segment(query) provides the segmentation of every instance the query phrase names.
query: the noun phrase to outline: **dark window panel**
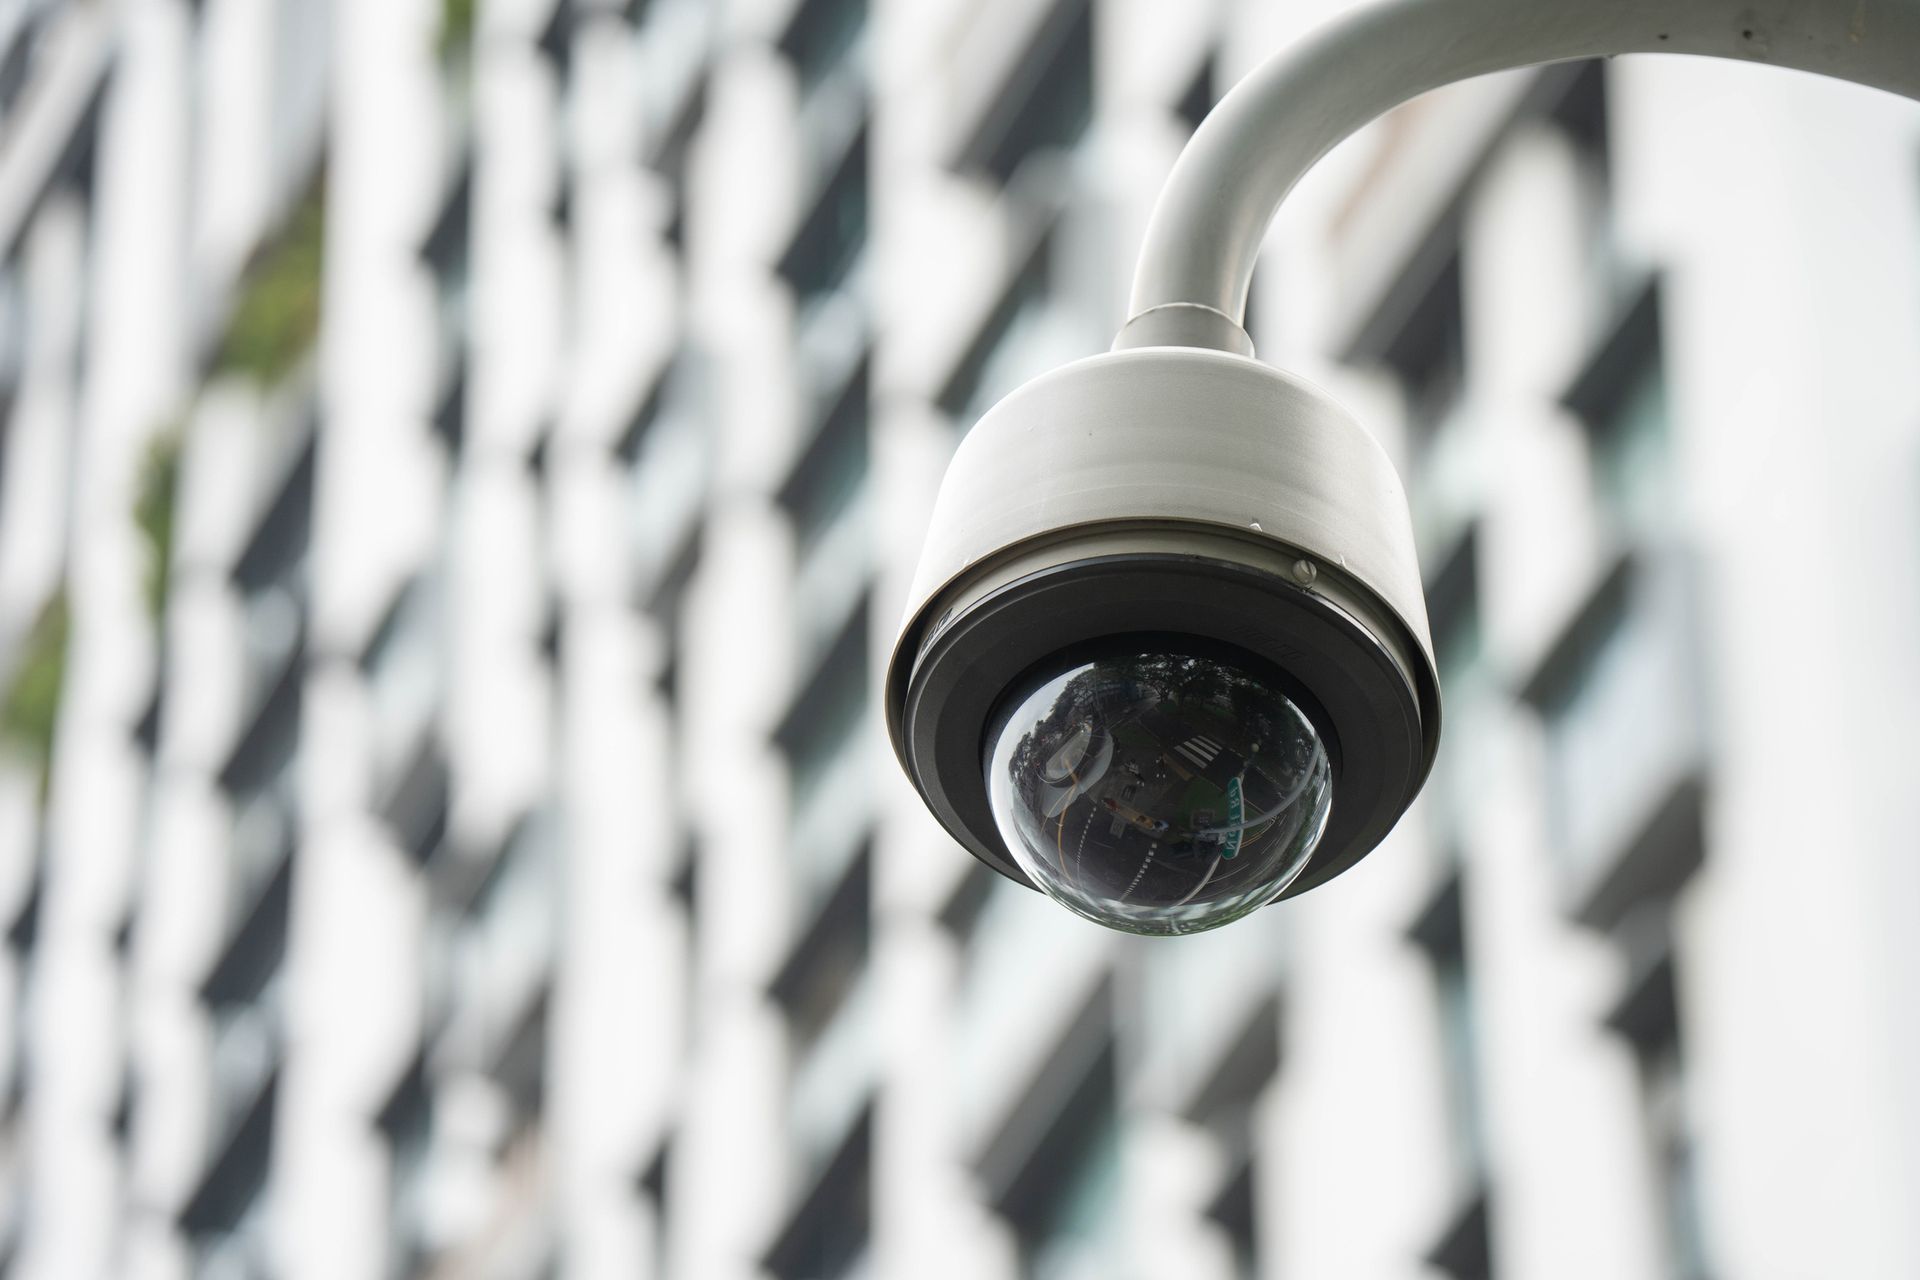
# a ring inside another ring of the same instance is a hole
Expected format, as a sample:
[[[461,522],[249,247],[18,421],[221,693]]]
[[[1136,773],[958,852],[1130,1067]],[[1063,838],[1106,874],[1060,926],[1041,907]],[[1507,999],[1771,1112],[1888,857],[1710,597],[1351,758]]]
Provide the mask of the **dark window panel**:
[[[1010,1224],[1028,1251],[1065,1227],[1063,1219],[1092,1162],[1102,1159],[1101,1145],[1115,1125],[1118,1089],[1112,982],[1103,979],[1053,1049],[1025,1096],[1015,1105],[974,1165],[992,1208]]]
[[[1622,309],[1610,333],[1605,338],[1562,397],[1563,402],[1597,437],[1613,426],[1638,373],[1648,364],[1659,360],[1662,347],[1661,284],[1657,277],[1648,279]]]
[[[1564,711],[1581,689],[1597,658],[1603,653],[1610,638],[1629,618],[1638,566],[1633,556],[1620,555],[1547,651],[1521,689],[1521,697],[1549,717]]]
[[[6,941],[16,958],[24,957],[32,952],[37,942],[44,894],[44,868],[37,865],[31,881],[23,899],[7,929]]]
[[[1070,149],[1079,141],[1091,121],[1093,102],[1092,10],[1088,0],[1060,0],[1042,24],[1031,45],[1007,78],[960,155],[958,167],[984,172],[1005,185],[1029,157],[1044,152]]]
[[[375,672],[388,660],[392,646],[402,633],[401,626],[422,591],[426,589],[422,575],[417,574],[406,582],[389,603],[358,658],[358,665],[363,673]]]
[[[1440,560],[1425,589],[1431,633],[1436,651],[1436,661],[1444,677],[1471,661],[1478,646],[1480,581],[1479,576],[1479,526],[1477,521],[1467,526]]]
[[[41,40],[43,23],[49,10],[41,9],[32,13],[21,22],[0,60],[0,117],[11,112],[29,81]]]
[[[807,679],[776,731],[774,738],[789,762],[794,795],[804,795],[819,778],[846,740],[856,731],[866,713],[869,666],[869,603],[862,599]]]
[[[792,288],[801,306],[840,288],[858,260],[867,240],[869,209],[868,133],[864,128],[858,132],[815,201],[778,266],[781,274]]]
[[[649,162],[649,167],[677,181],[684,180],[692,142],[704,123],[709,91],[709,81],[703,76],[688,93],[675,116],[654,147]]]
[[[673,541],[695,537],[700,524],[699,497],[711,483],[712,450],[707,429],[711,419],[714,365],[698,351],[683,344],[659,370],[614,446],[616,454],[627,463],[631,483],[637,491],[632,500],[646,504],[648,513],[661,506],[659,518],[642,520],[647,533],[641,538],[636,524],[634,549],[637,571],[655,580],[656,591],[667,589],[658,576],[664,571],[662,551],[674,551]],[[664,472],[650,465],[663,454],[669,458]],[[660,488],[664,475],[672,474],[672,490]]]
[[[571,76],[572,42],[575,20],[573,0],[555,0],[549,18],[538,39],[537,47],[552,67],[563,88]]]
[[[16,1062],[12,1071],[4,1100],[0,1100],[0,1130],[18,1131],[27,1098],[32,1091],[33,1058],[21,1055]],[[23,1018],[16,1012],[16,1023],[24,1022]],[[0,1270],[0,1275],[8,1274]]]
[[[461,161],[456,175],[421,248],[421,257],[437,278],[464,277],[467,272],[471,254],[471,214],[473,191],[474,162],[470,151]]]
[[[218,777],[223,789],[236,799],[258,792],[280,773],[297,751],[302,710],[305,661],[303,649],[297,648],[230,753]]]
[[[1622,534],[1635,538],[1659,535],[1670,516],[1667,454],[1671,425],[1663,353],[1660,282],[1657,277],[1646,280],[1619,311],[1609,332],[1562,399],[1588,429],[1596,501]]]
[[[231,581],[244,598],[246,650],[243,667],[243,697],[248,701],[250,718],[289,669],[300,665],[306,624],[315,462],[315,435],[310,426],[306,439],[286,470],[233,567]]]
[[[390,1150],[389,1226],[388,1253],[391,1276],[416,1277],[427,1274],[435,1251],[426,1236],[421,1203],[423,1174],[433,1143],[434,1110],[433,1091],[427,1068],[427,1049],[424,1045],[416,1051],[376,1115],[376,1125]]]
[[[1204,1127],[1231,1150],[1238,1150],[1251,1142],[1251,1118],[1261,1094],[1279,1070],[1281,1050],[1280,1001],[1270,995],[1258,1001],[1231,1042],[1184,1109],[1188,1119]]]
[[[156,676],[146,707],[134,729],[134,741],[150,759],[157,750],[164,700],[165,682],[163,676]]]
[[[11,258],[0,264],[0,485],[5,482],[14,405],[17,399],[31,320],[19,263]]]
[[[433,279],[437,307],[436,398],[432,427],[453,457],[458,455],[464,433],[465,396],[471,323],[471,217],[474,161],[469,148],[460,164],[421,249],[421,257]]]
[[[1583,152],[1604,163],[1607,141],[1604,63],[1561,64],[1542,69],[1512,118],[1494,133],[1463,174],[1460,186],[1389,290],[1349,343],[1345,358],[1354,362],[1378,361],[1391,367],[1405,384],[1410,418],[1417,437],[1432,427],[1457,399],[1465,368],[1463,304],[1459,239],[1465,199],[1492,157],[1520,122],[1546,117],[1567,132]]]
[[[857,43],[868,19],[868,0],[802,0],[779,43],[780,50],[794,65],[803,94],[808,92],[825,80],[845,59]]]
[[[677,714],[682,699],[683,652],[677,630],[669,630],[666,639],[666,651],[659,670],[654,681],[654,688],[669,711]]]
[[[800,1201],[765,1256],[763,1265],[779,1280],[825,1280],[847,1272],[866,1250],[871,1221],[873,1105],[868,1103],[833,1156]]]
[[[669,882],[669,891],[689,922],[695,919],[699,898],[700,873],[698,848],[690,839],[681,853],[677,869]]]
[[[638,1185],[642,1194],[658,1208],[666,1203],[672,1184],[671,1178],[672,1164],[672,1139],[668,1138],[662,1140],[654,1155],[640,1174]]]
[[[1408,932],[1408,937],[1437,964],[1457,957],[1464,958],[1465,932],[1461,876],[1456,872],[1447,876],[1430,898]]]
[[[703,539],[700,525],[696,523],[689,532],[683,545],[654,589],[643,603],[645,611],[676,631],[687,592],[700,563],[703,551]]]
[[[1547,115],[1605,175],[1610,149],[1609,111],[1605,61],[1596,59],[1567,65],[1542,76],[1543,85],[1550,96]]]
[[[803,932],[768,989],[786,1016],[796,1059],[803,1056],[830,1023],[866,967],[871,947],[871,850],[863,849]]]
[[[950,417],[961,418],[977,397],[986,371],[1022,313],[1043,300],[1052,289],[1052,235],[1042,235],[987,316],[937,397],[939,405]]]
[[[507,1093],[512,1102],[516,1116],[526,1123],[538,1117],[545,1104],[551,992],[548,987],[533,1000],[496,1058],[491,1074]]]
[[[124,1071],[116,1096],[116,1101],[110,1122],[110,1128],[115,1141],[123,1146],[127,1143],[132,1131],[133,1118],[137,1102],[137,1092],[134,1078],[130,1071]]]
[[[466,397],[469,366],[464,347],[456,353],[453,368],[448,377],[447,384],[438,399],[431,423],[432,433],[442,441],[449,457],[457,459],[463,451],[466,429]]]
[[[1461,264],[1457,253],[1450,257],[1411,313],[1405,326],[1382,355],[1404,385],[1409,420],[1418,440],[1427,439],[1461,396],[1466,370]]]
[[[211,1009],[221,1010],[256,1002],[285,962],[290,916],[293,858],[284,856],[270,878],[243,911],[240,923],[200,987],[201,1001]]]
[[[467,915],[476,917],[484,915],[490,908],[493,894],[507,877],[507,872],[518,858],[543,854],[537,846],[543,837],[539,829],[545,819],[544,814],[537,810],[522,814],[512,825],[492,857],[486,862],[484,870],[472,883],[472,893],[463,906]]]
[[[250,1105],[243,1120],[203,1176],[200,1183],[179,1217],[183,1230],[197,1240],[229,1233],[241,1222],[266,1185],[274,1139],[279,1073],[277,1067]]]
[[[381,818],[417,865],[424,866],[437,854],[445,840],[449,818],[450,792],[450,772],[444,755],[438,743],[429,735],[381,805]]]
[[[1175,111],[1191,130],[1197,128],[1218,100],[1218,55],[1210,53],[1202,62],[1175,106]]]
[[[1677,1044],[1680,1026],[1677,989],[1671,950],[1669,945],[1643,960],[1629,979],[1623,994],[1606,1019],[1606,1025],[1629,1042],[1640,1056],[1652,1056]]]
[[[686,231],[685,220],[689,162],[693,143],[704,123],[708,94],[708,80],[703,76],[688,95],[685,103],[654,149],[649,164],[669,185],[672,204],[662,236],[675,251],[684,250]]]
[[[439,859],[429,865],[428,872],[436,904],[460,916],[475,917],[485,914],[492,893],[503,878],[509,861],[521,852],[532,839],[540,817],[539,810],[520,814],[497,844],[474,857],[451,857]]]
[[[969,855],[970,864],[962,874],[959,882],[940,911],[938,918],[942,926],[962,945],[968,942],[995,889],[1006,878]]]
[[[615,446],[615,454],[630,468],[639,457],[648,434],[659,419],[674,376],[674,364],[669,364],[656,378],[640,404],[628,422]]]
[[[1032,1167],[1020,1183],[1019,1200],[1008,1200],[999,1207],[1009,1215],[1030,1265],[1044,1258],[1099,1249],[1098,1236],[1113,1229],[1112,1222],[1100,1220],[1110,1204],[1101,1184],[1111,1184],[1118,1157],[1117,1077],[1111,1048],[1050,1129]]]
[[[290,586],[303,576],[311,532],[317,435],[310,434],[260,519],[236,563],[232,574],[235,585],[245,594],[252,595],[273,586]]]
[[[1656,1179],[1657,1211],[1663,1222],[1669,1274],[1680,1280],[1704,1280],[1710,1273],[1698,1167],[1687,1096],[1680,1004],[1671,935],[1660,920],[1652,944],[1635,957],[1622,995],[1604,1023],[1625,1039],[1635,1055],[1640,1077],[1647,1149]]]
[[[1425,1261],[1455,1280],[1491,1280],[1493,1272],[1488,1197],[1484,1188],[1478,1188],[1471,1193],[1449,1221],[1435,1245],[1429,1252]]]
[[[53,187],[69,193],[91,206],[95,187],[98,164],[98,138],[105,87],[95,92],[80,123],[71,133],[54,171]]]
[[[1599,930],[1620,930],[1632,913],[1650,905],[1670,902],[1705,861],[1706,779],[1698,774],[1688,774],[1676,782],[1592,888],[1575,913],[1582,923]]]
[[[1484,1184],[1488,1161],[1482,1105],[1478,1001],[1468,962],[1463,880],[1457,867],[1443,879],[1408,931],[1409,940],[1426,952],[1433,969],[1444,1078],[1456,1186],[1471,1188]]]
[[[1702,785],[1708,765],[1700,715],[1690,584],[1685,561],[1620,553],[1548,648],[1520,690],[1540,715],[1551,846],[1560,859],[1568,911],[1598,921],[1624,918],[1649,887],[1686,873],[1700,860],[1700,835],[1686,789]],[[1654,849],[1674,854],[1674,867],[1646,876]],[[1647,735],[1648,716],[1659,720],[1660,733]]]
[[[1463,199],[1457,196],[1438,218],[1347,344],[1343,356],[1349,363],[1385,365],[1402,382],[1412,446],[1419,448],[1458,399],[1465,374],[1464,304],[1460,238]]]
[[[652,1210],[654,1275],[668,1276],[668,1262],[671,1255],[668,1246],[667,1227],[669,1208],[674,1191],[673,1167],[673,1140],[671,1134],[661,1140],[655,1153],[641,1172],[637,1182],[640,1193]]]
[[[1255,1192],[1254,1162],[1250,1156],[1242,1155],[1206,1210],[1207,1217],[1220,1226],[1226,1235],[1234,1256],[1236,1275],[1250,1277],[1257,1275],[1258,1207]]]
[[[425,1145],[430,1131],[432,1094],[427,1077],[425,1047],[416,1052],[375,1117],[377,1127],[397,1153],[403,1149],[416,1149]]]
[[[538,485],[544,482],[549,472],[552,444],[552,431],[548,429],[542,431],[526,455],[525,464],[528,472]]]
[[[566,612],[560,600],[549,600],[538,641],[538,648],[543,661],[549,668],[558,668],[562,656],[566,626]]]
[[[869,438],[870,416],[868,362],[864,357],[820,424],[777,496],[791,519],[801,551],[815,544],[864,487],[869,465]]]

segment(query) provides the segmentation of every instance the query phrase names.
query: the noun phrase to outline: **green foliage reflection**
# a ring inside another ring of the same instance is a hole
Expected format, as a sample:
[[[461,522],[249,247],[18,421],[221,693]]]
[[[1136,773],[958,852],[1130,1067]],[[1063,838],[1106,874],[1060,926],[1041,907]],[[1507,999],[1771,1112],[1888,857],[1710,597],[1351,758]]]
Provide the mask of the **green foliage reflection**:
[[[258,255],[243,279],[241,294],[221,342],[214,366],[217,373],[243,375],[266,387],[283,380],[313,344],[319,332],[322,276],[321,267],[325,229],[324,186],[317,181],[290,217],[282,233]]]
[[[38,771],[41,789],[44,794],[66,668],[70,627],[68,602],[64,586],[49,600],[22,643],[20,659],[13,672],[0,707],[0,735],[25,752]]]

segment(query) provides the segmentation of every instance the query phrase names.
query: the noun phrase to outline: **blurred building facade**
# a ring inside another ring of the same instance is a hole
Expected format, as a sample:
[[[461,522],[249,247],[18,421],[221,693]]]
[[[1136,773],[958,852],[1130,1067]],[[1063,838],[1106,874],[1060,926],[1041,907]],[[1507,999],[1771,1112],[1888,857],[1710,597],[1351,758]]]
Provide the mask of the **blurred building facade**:
[[[1920,112],[1867,92],[1753,68],[1650,59],[1529,71],[1438,94],[1341,148],[1289,203],[1257,277],[1249,326],[1264,358],[1327,384],[1382,436],[1410,484],[1447,697],[1446,751],[1423,800],[1386,845],[1342,881],[1216,934],[1169,942],[1112,936],[973,865],[929,819],[889,758],[875,693],[942,465],[971,420],[1014,384],[1111,338],[1150,201],[1187,132],[1238,75],[1342,4],[1093,0],[25,0],[0,16],[0,899],[0,1274],[25,1276],[1324,1277],[1905,1277],[1920,1274],[1920,859],[1916,859],[1920,622]]]

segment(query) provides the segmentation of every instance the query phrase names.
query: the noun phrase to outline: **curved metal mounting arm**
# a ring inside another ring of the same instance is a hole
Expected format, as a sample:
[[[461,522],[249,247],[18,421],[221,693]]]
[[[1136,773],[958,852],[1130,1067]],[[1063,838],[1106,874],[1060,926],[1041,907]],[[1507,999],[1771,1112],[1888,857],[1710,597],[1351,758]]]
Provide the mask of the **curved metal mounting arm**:
[[[1624,53],[1667,52],[1736,59],[1808,71],[1920,99],[1920,0],[1384,0],[1348,13],[1260,66],[1221,100],[1181,153],[1152,214],[1136,272],[1130,314],[1115,347],[1178,344],[1251,352],[1240,323],[1260,242],[1278,206],[1302,175],[1338,143],[1390,109],[1437,87],[1499,70]]]

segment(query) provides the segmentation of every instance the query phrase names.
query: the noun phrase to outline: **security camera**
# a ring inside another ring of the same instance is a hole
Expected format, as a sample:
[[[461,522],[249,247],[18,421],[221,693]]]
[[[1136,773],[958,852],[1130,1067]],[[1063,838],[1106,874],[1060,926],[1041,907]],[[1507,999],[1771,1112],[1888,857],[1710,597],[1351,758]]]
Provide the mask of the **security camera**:
[[[1255,361],[1240,318],[1265,229],[1293,183],[1349,133],[1423,91],[1487,72],[1566,59],[1659,51],[1774,63],[1920,98],[1920,0],[1879,5],[1868,28],[1855,0],[1818,0],[1770,9],[1763,31],[1748,0],[1609,5],[1583,0],[1379,0],[1344,13],[1253,71],[1203,122],[1176,163],[1149,223],[1117,349],[1036,378],[988,411],[958,449],[940,494],[884,692],[891,739],[905,771],[941,824],[980,859],[1097,922],[1141,934],[1181,934],[1214,927],[1339,875],[1378,844],[1413,801],[1434,761],[1440,717],[1438,686],[1404,493],[1380,447],[1319,389]]]
[[[1235,351],[1166,344],[1134,347],[1081,360],[1031,381],[990,410],[960,444],[941,489],[884,693],[891,739],[906,773],[944,828],[985,863],[1102,925],[1145,935],[1185,934],[1215,927],[1338,875],[1379,843],[1414,799],[1434,759],[1440,698],[1404,493],[1379,444],[1319,389]]]

